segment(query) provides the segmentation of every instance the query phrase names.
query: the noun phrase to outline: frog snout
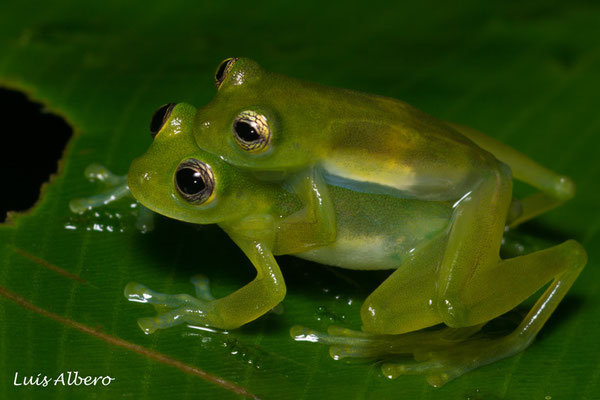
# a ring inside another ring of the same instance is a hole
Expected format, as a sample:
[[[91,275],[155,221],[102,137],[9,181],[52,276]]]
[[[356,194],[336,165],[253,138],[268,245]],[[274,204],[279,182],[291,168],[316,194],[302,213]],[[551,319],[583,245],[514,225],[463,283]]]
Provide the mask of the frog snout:
[[[156,186],[156,172],[146,158],[143,156],[134,160],[131,165],[128,174],[128,185],[133,196],[139,201],[143,202],[147,198],[149,193],[152,193],[151,187]]]

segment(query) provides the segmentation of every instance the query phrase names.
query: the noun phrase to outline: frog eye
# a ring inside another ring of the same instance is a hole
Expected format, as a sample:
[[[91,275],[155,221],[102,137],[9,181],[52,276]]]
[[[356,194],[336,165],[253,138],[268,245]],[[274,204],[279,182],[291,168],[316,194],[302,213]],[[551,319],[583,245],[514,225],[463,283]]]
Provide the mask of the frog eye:
[[[174,178],[175,187],[183,199],[193,204],[203,204],[209,202],[213,197],[215,186],[215,178],[210,166],[196,159],[189,159],[182,162],[177,169]]]
[[[271,141],[271,130],[268,124],[266,117],[253,111],[243,111],[234,119],[233,128],[234,137],[238,145],[244,150],[251,152],[262,152],[268,149]]]
[[[217,89],[219,88],[225,79],[228,73],[238,59],[237,57],[235,58],[228,58],[221,62],[216,71],[215,76],[215,82]]]
[[[176,105],[175,103],[170,103],[162,106],[155,111],[152,117],[150,125],[150,131],[153,138],[158,134],[165,124],[169,118],[172,112]]]

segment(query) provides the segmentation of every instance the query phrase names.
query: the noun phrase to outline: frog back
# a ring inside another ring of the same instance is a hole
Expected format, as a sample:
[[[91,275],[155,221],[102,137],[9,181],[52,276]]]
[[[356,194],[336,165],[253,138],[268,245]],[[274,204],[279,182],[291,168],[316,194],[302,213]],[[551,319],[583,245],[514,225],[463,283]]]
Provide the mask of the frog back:
[[[495,158],[448,124],[400,100],[392,98],[343,89],[323,87],[319,85],[288,79],[283,83],[268,88],[272,93],[268,98],[277,99],[277,104],[273,104],[268,108],[282,108],[286,112],[279,112],[281,132],[275,132],[274,152],[264,157],[263,162],[281,167],[289,162],[298,166],[314,165],[331,178],[328,183],[370,193],[375,186],[403,197],[427,200],[457,200],[479,183],[480,173]]]

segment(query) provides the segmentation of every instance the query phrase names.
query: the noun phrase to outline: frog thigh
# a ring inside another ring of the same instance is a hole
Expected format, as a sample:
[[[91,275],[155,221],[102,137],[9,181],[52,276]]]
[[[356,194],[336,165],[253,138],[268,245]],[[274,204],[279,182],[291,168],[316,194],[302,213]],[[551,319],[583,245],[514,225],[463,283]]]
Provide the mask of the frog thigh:
[[[464,290],[475,277],[496,266],[499,261],[499,251],[512,198],[512,182],[510,170],[506,165],[490,157],[487,167],[482,169],[479,182],[455,204],[447,244],[439,270],[438,279],[437,296],[434,300],[434,304],[441,316],[444,323],[451,327],[459,327],[468,326],[469,311],[464,299]]]
[[[546,283],[553,279],[553,281],[512,335],[521,338],[512,350],[511,354],[526,346],[532,340],[567,292],[585,265],[587,257],[584,249],[576,241],[570,240],[559,245],[527,255],[499,261],[495,267],[486,270],[471,281],[465,289],[463,298],[465,307],[469,310],[468,319],[464,321],[464,326],[472,326],[489,321],[516,307]],[[368,297],[361,310],[364,331],[380,334],[397,334],[414,331],[437,324],[443,321],[432,306],[430,298],[435,294],[437,274],[447,240],[445,236],[441,235],[408,260]]]
[[[397,334],[414,331],[441,323],[442,319],[432,304],[436,291],[438,272],[447,242],[447,234],[440,234],[421,249],[417,250],[376,289],[364,302],[361,309],[362,329],[367,332],[382,334]]]
[[[532,341],[570,288],[586,263],[587,257],[585,251],[580,244],[572,239],[559,245],[524,256],[502,261],[495,268],[476,278],[469,287],[465,288],[467,301],[474,318],[468,323],[474,323],[478,320],[487,321],[504,312],[525,299],[550,279],[555,278],[515,330],[506,336],[494,339],[488,337],[472,338],[449,348],[435,350],[421,354],[417,363],[382,364],[382,372],[390,378],[406,374],[426,374],[428,382],[434,386],[440,386],[470,370],[510,356],[524,350]]]

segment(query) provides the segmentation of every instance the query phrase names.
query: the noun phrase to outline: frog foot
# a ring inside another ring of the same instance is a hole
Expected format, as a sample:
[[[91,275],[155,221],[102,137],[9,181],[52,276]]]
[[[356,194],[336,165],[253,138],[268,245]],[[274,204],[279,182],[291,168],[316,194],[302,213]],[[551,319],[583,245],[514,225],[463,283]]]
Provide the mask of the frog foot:
[[[90,164],[84,171],[85,177],[90,181],[100,181],[104,183],[107,188],[104,192],[90,197],[74,199],[70,201],[69,206],[72,212],[81,214],[87,210],[97,208],[124,197],[130,193],[126,182],[127,176],[119,176],[115,175],[106,168],[98,164]]]
[[[425,330],[396,335],[375,334],[353,330],[337,326],[329,326],[327,334],[296,325],[291,328],[290,333],[295,340],[304,341],[318,342],[330,345],[330,354],[333,359],[339,359],[352,357],[363,358],[374,358],[391,355],[406,355],[415,354],[422,349],[429,350],[448,347],[465,340],[480,330],[482,325],[465,328],[451,328],[447,327],[435,330]]]
[[[124,290],[124,295],[128,300],[136,302],[152,304],[157,312],[157,316],[140,318],[137,321],[140,328],[147,334],[153,333],[158,329],[163,329],[187,322],[192,323],[203,323],[205,318],[211,308],[211,304],[215,300],[210,291],[208,278],[200,275],[192,277],[191,281],[195,288],[196,297],[186,294],[182,294],[170,295],[156,292],[139,283],[133,282],[128,283]]]
[[[70,201],[69,207],[73,213],[81,214],[86,211],[98,208],[130,195],[130,191],[127,182],[127,175],[119,176],[114,174],[100,164],[90,164],[84,171],[85,177],[90,181],[98,181],[103,182],[106,189],[101,193],[85,198],[77,198]],[[145,232],[152,230],[153,224],[153,213],[148,209],[140,204],[136,226],[140,231]]]
[[[435,387],[439,387],[469,371],[515,354],[523,350],[529,345],[530,341],[516,334],[511,334],[501,338],[485,338],[481,337],[466,340],[454,346],[428,351],[420,350],[414,353],[415,362],[400,363],[396,362],[387,362],[382,364],[381,369],[383,374],[388,378],[393,379],[401,375],[425,375],[428,383]]]
[[[290,333],[295,340],[304,341],[319,342],[330,346],[329,350],[330,356],[336,360],[346,358],[362,358],[385,361],[381,366],[382,374],[391,379],[404,375],[425,375],[429,384],[437,387],[475,368],[516,353],[524,347],[515,344],[510,335],[499,339],[487,339],[477,335],[483,325],[461,328],[452,328],[430,329],[397,335],[380,335],[333,326],[329,327],[327,334],[299,326],[292,326]],[[412,356],[415,361],[404,359],[397,361],[399,356]],[[388,361],[392,356],[396,360],[392,362]]]

